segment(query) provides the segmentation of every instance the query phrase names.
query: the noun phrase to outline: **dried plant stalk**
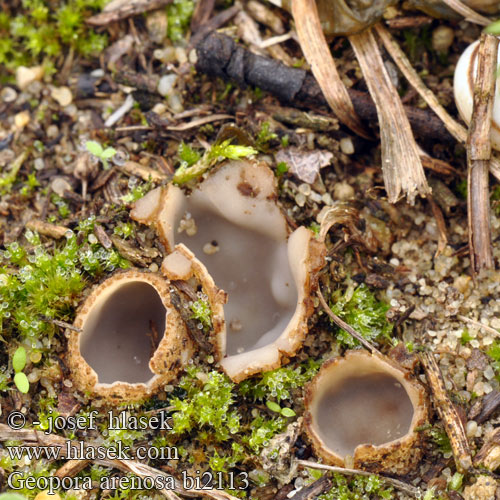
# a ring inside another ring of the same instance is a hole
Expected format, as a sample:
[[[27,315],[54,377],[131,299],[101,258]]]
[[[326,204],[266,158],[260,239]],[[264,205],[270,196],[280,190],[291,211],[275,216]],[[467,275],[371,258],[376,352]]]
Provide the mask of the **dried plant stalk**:
[[[359,135],[370,139],[370,135],[362,124],[355,111],[348,93],[339,75],[322,29],[315,0],[292,0],[292,12],[301,48],[322,91],[329,105],[340,121],[350,128]]]
[[[472,460],[468,442],[463,424],[455,408],[448,397],[443,378],[439,368],[435,359],[433,353],[424,353],[421,358],[429,385],[431,389],[435,406],[439,416],[444,424],[446,432],[449,438],[457,469],[461,471],[466,471],[472,466]]]
[[[434,93],[427,87],[413,67],[406,55],[383,25],[379,23],[374,27],[386,49],[400,70],[408,81],[433,111],[442,121],[446,128],[455,139],[465,145],[467,140],[467,129],[453,118],[439,102]],[[500,160],[492,156],[489,167],[490,172],[496,179],[500,181]]]
[[[68,440],[60,436],[37,431],[33,429],[23,429],[19,430],[11,429],[8,425],[0,423],[0,442],[12,440],[21,441],[28,446],[47,446],[60,447],[60,458],[64,458],[67,450],[67,442],[69,442],[71,448],[76,447],[75,453],[79,448],[79,442]],[[168,476],[168,474],[149,466],[134,460],[110,459],[97,459],[92,461],[105,467],[114,468],[124,472],[130,472],[140,477],[149,477]],[[190,497],[198,497],[201,495],[214,500],[239,500],[225,491],[221,491],[214,489],[209,489],[201,491],[193,489],[184,489],[181,485],[181,481],[175,480],[175,490],[163,488],[158,491],[169,500],[181,500],[179,495]],[[85,444],[85,448],[90,447],[90,445]]]
[[[476,455],[474,458],[474,467],[485,468],[491,471],[497,470],[500,466],[500,428],[496,428]]]
[[[467,144],[468,182],[468,216],[469,238],[469,250],[471,258],[471,265],[473,273],[478,273],[481,269],[494,267],[491,244],[490,209],[488,175],[491,153],[490,131],[495,91],[498,40],[494,35],[482,34],[480,42],[478,57],[478,69],[474,89],[474,99],[473,110]]]
[[[441,0],[446,4],[453,10],[463,16],[468,20],[479,25],[486,26],[492,22],[486,17],[481,15],[471,8],[469,7],[459,0]]]
[[[407,196],[412,204],[417,193],[425,197],[430,191],[427,183],[417,147],[409,123],[398,94],[392,83],[386,70],[376,41],[371,28],[360,33],[349,37],[372,97],[375,103],[379,120],[382,154],[382,166],[384,181],[389,201],[393,203],[397,202],[401,192]]]
[[[329,471],[342,474],[348,476],[352,476],[356,475],[368,477],[372,476],[374,473],[361,470],[335,466],[303,460],[297,460],[296,462],[300,467]],[[378,475],[382,481],[387,483],[415,498],[422,498],[422,491],[418,488],[397,479],[382,475]]]
[[[400,70],[408,81],[428,105],[442,121],[448,131],[460,142],[465,143],[467,138],[467,129],[449,115],[445,108],[441,105],[433,92],[427,87],[418,74],[405,54],[384,26],[380,22],[373,27],[382,41],[386,49]]]

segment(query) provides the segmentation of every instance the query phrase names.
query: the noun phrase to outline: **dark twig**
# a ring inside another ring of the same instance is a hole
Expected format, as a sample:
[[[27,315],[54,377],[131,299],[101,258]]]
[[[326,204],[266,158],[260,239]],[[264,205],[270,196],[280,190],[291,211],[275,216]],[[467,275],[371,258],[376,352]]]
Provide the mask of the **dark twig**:
[[[196,68],[200,72],[234,81],[241,87],[254,86],[273,94],[282,101],[307,108],[328,107],[327,103],[318,84],[313,76],[304,70],[297,68],[291,68],[278,61],[254,54],[235,43],[233,39],[223,34],[212,32],[196,44],[197,58]],[[451,145],[455,143],[454,139],[446,129],[440,119],[432,112],[411,107],[403,106],[416,136],[434,142],[438,142]],[[364,121],[374,123],[377,119],[377,113],[375,105],[369,94],[355,90],[347,89],[356,112]]]
[[[493,261],[491,245],[490,210],[488,179],[488,175],[491,153],[490,133],[496,78],[498,39],[494,36],[482,33],[478,56],[478,68],[474,91],[474,104],[467,144],[468,176],[468,209],[469,247],[472,271],[475,276],[481,269],[493,267]]]

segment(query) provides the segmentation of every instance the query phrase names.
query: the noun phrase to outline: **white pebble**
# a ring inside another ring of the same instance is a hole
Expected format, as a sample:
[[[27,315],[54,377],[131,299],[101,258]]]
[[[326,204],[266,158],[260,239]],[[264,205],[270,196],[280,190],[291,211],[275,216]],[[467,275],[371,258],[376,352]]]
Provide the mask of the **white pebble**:
[[[478,427],[478,425],[476,421],[472,420],[468,422],[467,421],[466,430],[467,437],[471,438],[475,437]]]
[[[354,145],[351,138],[349,137],[345,137],[340,140],[340,148],[343,153],[347,155],[352,155],[355,151]]]
[[[157,89],[159,94],[165,97],[169,95],[174,87],[177,80],[177,75],[172,73],[172,74],[165,75],[160,78]]]
[[[53,87],[51,91],[51,97],[56,101],[57,101],[60,106],[65,107],[71,104],[73,98],[71,90],[67,87],[64,86],[60,87]]]

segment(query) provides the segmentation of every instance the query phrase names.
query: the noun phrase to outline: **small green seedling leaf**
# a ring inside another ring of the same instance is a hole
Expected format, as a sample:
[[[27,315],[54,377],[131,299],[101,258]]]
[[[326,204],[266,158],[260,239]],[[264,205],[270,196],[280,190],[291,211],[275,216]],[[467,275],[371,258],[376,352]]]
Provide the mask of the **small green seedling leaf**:
[[[85,144],[86,149],[92,154],[96,156],[100,157],[103,152],[103,148],[102,147],[98,142],[94,141],[87,141]]]
[[[14,378],[14,382],[19,391],[24,394],[28,393],[29,389],[29,382],[26,375],[21,372],[17,372],[19,373],[16,373]]]
[[[267,401],[266,404],[266,405],[270,410],[274,412],[281,413],[282,409],[281,409],[280,405],[275,402],[271,401]]]
[[[24,347],[20,346],[15,352],[13,357],[12,360],[12,364],[14,369],[16,373],[21,372],[24,368],[26,364],[26,352]]]
[[[290,408],[286,407],[281,409],[281,415],[285,416],[283,417],[288,417],[288,418],[296,416],[296,414],[294,410]]]
[[[107,159],[111,158],[117,153],[116,149],[112,148],[113,147],[108,147],[101,153],[100,157],[103,159]]]

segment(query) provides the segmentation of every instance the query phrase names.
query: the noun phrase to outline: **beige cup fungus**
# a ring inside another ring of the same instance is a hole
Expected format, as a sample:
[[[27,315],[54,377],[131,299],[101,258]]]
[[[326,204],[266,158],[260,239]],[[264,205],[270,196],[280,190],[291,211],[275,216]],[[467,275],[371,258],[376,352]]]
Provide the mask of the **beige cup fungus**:
[[[111,401],[132,401],[147,397],[160,387],[172,380],[193,354],[193,344],[187,334],[185,325],[170,301],[168,283],[161,276],[151,273],[132,270],[116,273],[94,289],[81,306],[74,322],[75,330],[68,331],[68,362],[75,386],[80,390]]]
[[[422,452],[419,442],[421,438],[416,429],[426,422],[428,409],[426,395],[421,385],[395,364],[376,355],[372,355],[364,351],[349,351],[344,357],[331,360],[323,365],[320,371],[307,388],[305,422],[306,431],[311,440],[317,455],[330,465],[349,466],[375,472],[384,472],[400,474],[407,473],[420,459]]]
[[[265,164],[249,161],[229,161],[214,171],[188,195],[180,188],[172,184],[153,190],[136,203],[131,215],[136,220],[154,226],[168,254],[161,269],[168,279],[195,279],[207,297],[214,317],[212,336],[216,354],[223,369],[233,381],[240,381],[256,373],[279,367],[284,359],[295,354],[307,333],[307,320],[313,309],[311,291],[316,283],[315,274],[324,265],[324,245],[318,242],[310,230],[300,227],[292,232],[277,203],[277,189],[273,172]]]

